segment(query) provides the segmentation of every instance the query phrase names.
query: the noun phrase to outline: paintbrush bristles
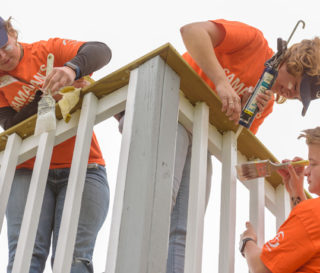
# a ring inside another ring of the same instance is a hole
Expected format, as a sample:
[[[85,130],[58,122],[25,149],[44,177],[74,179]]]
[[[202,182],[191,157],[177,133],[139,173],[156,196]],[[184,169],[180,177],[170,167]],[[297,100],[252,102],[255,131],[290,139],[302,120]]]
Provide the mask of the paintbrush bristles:
[[[263,160],[259,161],[256,161],[248,162],[236,166],[238,177],[241,181],[244,181],[254,179],[260,177],[266,177],[271,176],[272,172],[278,169],[285,168],[290,164],[290,165],[299,166],[305,166],[309,164],[308,160],[293,161],[282,163],[274,163],[268,160]]]
[[[248,180],[260,177],[264,177],[272,175],[271,174],[270,169],[268,166],[267,161],[261,161],[259,162],[251,162],[239,165],[236,166],[237,171],[239,179],[242,181]]]

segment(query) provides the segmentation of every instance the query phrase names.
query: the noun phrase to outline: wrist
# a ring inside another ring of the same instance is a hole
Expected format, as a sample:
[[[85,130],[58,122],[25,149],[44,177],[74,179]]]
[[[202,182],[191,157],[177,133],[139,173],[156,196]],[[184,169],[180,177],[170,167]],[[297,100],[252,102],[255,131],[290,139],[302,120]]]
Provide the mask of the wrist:
[[[75,73],[75,79],[73,80],[79,80],[77,79],[81,78],[81,73],[80,68],[76,65],[70,62],[67,62],[63,65],[66,66],[72,69]]]
[[[247,238],[243,238],[240,242],[239,248],[240,252],[241,253],[244,258],[245,256],[245,251],[247,244],[251,241],[255,243],[256,245],[256,240],[250,237],[245,237]]]
[[[293,207],[297,205],[302,201],[305,200],[304,195],[305,194],[301,195],[302,194],[298,195],[291,195],[290,198],[291,202],[293,206]]]

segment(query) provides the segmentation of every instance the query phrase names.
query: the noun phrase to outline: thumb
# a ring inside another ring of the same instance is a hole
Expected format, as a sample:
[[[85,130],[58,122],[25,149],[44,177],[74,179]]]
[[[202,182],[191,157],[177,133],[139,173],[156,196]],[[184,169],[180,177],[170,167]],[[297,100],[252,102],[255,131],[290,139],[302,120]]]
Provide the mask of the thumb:
[[[248,90],[245,91],[242,96],[241,103],[242,107],[244,107],[244,106],[251,95],[252,95],[253,91],[253,87],[249,87]]]

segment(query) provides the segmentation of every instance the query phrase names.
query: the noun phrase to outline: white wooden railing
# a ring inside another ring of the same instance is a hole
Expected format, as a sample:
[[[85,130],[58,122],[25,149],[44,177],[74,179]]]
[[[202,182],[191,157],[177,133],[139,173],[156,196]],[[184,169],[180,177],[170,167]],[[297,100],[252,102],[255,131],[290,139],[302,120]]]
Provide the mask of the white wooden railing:
[[[105,272],[110,273],[120,273],[165,272],[167,259],[171,201],[177,125],[178,121],[193,134],[190,188],[186,248],[185,271],[189,273],[201,272],[206,190],[206,170],[207,150],[222,163],[219,262],[219,272],[228,273],[234,272],[235,244],[236,199],[237,197],[235,164],[254,158],[273,158],[272,154],[245,128],[238,137],[236,129],[218,109],[219,100],[183,60],[179,54],[169,45],[165,45],[138,60],[98,81],[82,91],[84,96],[81,108],[74,112],[71,121],[67,124],[62,120],[57,121],[57,130],[34,137],[33,130],[36,116],[31,118],[0,135],[3,150],[0,154],[0,228],[2,227],[6,206],[16,165],[36,156],[36,160],[13,268],[14,273],[28,273],[44,191],[52,148],[72,136],[77,135],[56,253],[53,269],[53,273],[61,273],[70,271],[87,161],[92,133],[94,125],[113,116],[121,111],[126,110],[113,209]],[[264,241],[264,208],[266,207],[275,215],[277,228],[289,213],[289,203],[283,186],[279,182],[279,178],[272,176],[269,180],[259,179],[244,184],[250,192],[250,219],[258,231],[258,242],[260,246]]]

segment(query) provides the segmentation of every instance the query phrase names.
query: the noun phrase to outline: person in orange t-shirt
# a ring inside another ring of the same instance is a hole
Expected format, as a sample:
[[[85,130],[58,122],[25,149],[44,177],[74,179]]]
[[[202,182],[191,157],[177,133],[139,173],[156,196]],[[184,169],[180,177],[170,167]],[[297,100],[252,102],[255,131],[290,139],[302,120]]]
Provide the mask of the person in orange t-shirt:
[[[233,122],[238,123],[241,110],[265,68],[264,64],[275,54],[269,46],[261,31],[245,23],[220,19],[211,21],[197,22],[185,25],[181,29],[181,33],[187,52],[182,55],[186,61],[211,88],[213,92],[216,92],[222,103],[222,110]],[[281,102],[286,98],[293,99],[302,99],[304,116],[311,100],[319,97],[314,86],[320,73],[320,39],[316,37],[312,40],[304,40],[288,49],[283,59],[275,82],[271,90],[267,90],[265,94],[260,94],[256,101],[260,111],[250,127],[251,132],[255,134],[266,117],[272,112],[274,101]],[[167,265],[167,273],[173,273],[184,272],[184,259],[187,219],[190,165],[191,155],[191,136],[180,123],[178,126],[176,156],[172,202],[169,251]],[[207,200],[208,200],[211,178],[211,158],[208,154],[207,191]]]
[[[253,227],[250,222],[246,223],[247,230],[241,235],[240,244],[240,251],[246,259],[251,273],[265,273],[269,272],[276,273],[305,272],[320,272],[320,198],[307,199],[303,187],[304,176],[307,177],[310,192],[320,196],[320,126],[313,129],[303,130],[304,133],[298,137],[305,137],[309,150],[309,156],[310,165],[306,167],[294,167],[289,164],[287,169],[277,171],[282,176],[283,182],[290,196],[292,209],[290,214],[286,221],[281,225],[275,237],[271,240],[265,243],[262,249],[257,246],[256,241],[256,234]],[[291,161],[302,160],[298,156]],[[290,160],[283,160],[284,163]]]
[[[83,42],[66,39],[54,38],[29,44],[18,42],[18,34],[11,24],[11,17],[7,20],[0,18],[0,124],[3,129],[7,129],[32,115],[37,113],[37,106],[42,94],[42,90],[50,90],[56,101],[60,99],[59,89],[68,85],[82,87],[88,84],[82,77],[91,74],[108,63],[111,58],[111,51],[108,46],[100,42]],[[77,236],[74,251],[71,272],[93,272],[92,256],[97,234],[106,217],[109,204],[109,190],[104,160],[94,133],[93,133],[83,194]],[[52,263],[55,256],[55,252],[70,169],[75,141],[75,137],[73,137],[54,147],[45,192],[30,268],[30,272],[43,272],[50,248],[52,235]],[[35,159],[34,158],[19,165],[16,170],[11,190],[6,213],[8,229],[9,259],[7,273],[11,273],[17,245],[23,214]],[[46,77],[46,69],[47,57],[50,52],[54,54],[54,67],[51,73]]]

